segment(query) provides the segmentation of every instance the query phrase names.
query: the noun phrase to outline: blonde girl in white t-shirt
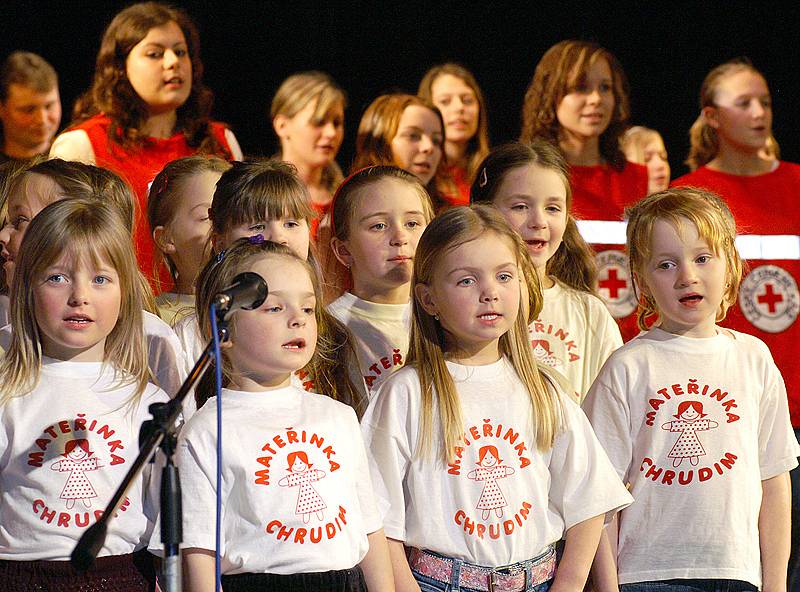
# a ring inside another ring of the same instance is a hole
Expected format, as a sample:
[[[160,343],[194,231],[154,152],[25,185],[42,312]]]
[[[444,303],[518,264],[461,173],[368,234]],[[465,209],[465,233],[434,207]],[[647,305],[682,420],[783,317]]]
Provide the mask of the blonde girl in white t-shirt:
[[[586,418],[557,383],[538,369],[527,336],[528,313],[536,316],[541,306],[541,293],[525,244],[493,207],[476,206],[449,209],[431,222],[420,239],[414,263],[412,332],[408,364],[388,378],[371,402],[361,423],[391,504],[383,521],[391,551],[396,586],[400,590],[580,590],[584,586],[606,513],[627,505],[631,500],[594,437]],[[553,546],[566,532],[566,548],[557,572]]]
[[[147,497],[150,470],[133,484],[112,522],[94,567],[81,574],[67,560],[86,528],[97,521],[136,457],[140,424],[149,417],[148,405],[168,400],[166,393],[149,383],[147,349],[142,324],[144,297],[129,232],[115,208],[91,199],[63,199],[44,208],[29,224],[17,253],[11,290],[11,341],[0,367],[0,516],[0,577],[6,590],[50,589],[100,591],[112,580],[119,590],[153,591],[155,580],[152,561],[145,548],[154,524],[153,499]]]
[[[238,311],[229,324],[230,342],[223,351],[222,374],[223,467],[220,494],[225,501],[221,518],[221,568],[225,592],[259,589],[281,591],[291,589],[328,590],[392,590],[391,571],[386,543],[369,476],[367,456],[354,409],[329,397],[310,393],[292,384],[291,374],[308,365],[318,345],[318,333],[325,327],[319,284],[314,267],[287,247],[253,236],[238,240],[227,247],[222,257],[207,264],[198,279],[197,302],[201,330],[206,341],[211,338],[210,307],[214,297],[240,273],[249,271],[261,275],[268,285],[268,297],[258,309]],[[178,449],[184,498],[184,566],[186,587],[189,592],[214,591],[216,482],[217,408],[213,397],[189,420],[183,430]],[[324,355],[331,355],[330,344],[320,343]],[[201,383],[197,389],[208,389],[209,383]],[[206,391],[204,399],[217,394]]]
[[[581,236],[570,210],[572,198],[568,166],[559,150],[544,140],[538,139],[528,144],[511,143],[494,148],[478,168],[479,174],[472,186],[471,203],[491,203],[502,213],[506,220],[521,236],[527,247],[543,290],[544,302],[541,312],[528,327],[536,361],[559,371],[570,381],[581,401],[608,356],[623,343],[619,328],[603,303],[596,295],[597,272],[593,251]]]
[[[638,322],[644,332],[611,355],[592,387],[583,406],[620,477],[629,484],[636,502],[620,514],[619,526],[606,529],[594,572],[594,588],[602,592],[685,591],[786,591],[790,524],[789,470],[796,466],[800,448],[791,429],[785,385],[765,343],[752,336],[717,326],[737,297],[743,265],[735,246],[736,231],[734,218],[721,198],[704,190],[682,187],[653,194],[628,209],[627,242],[632,271],[640,291]]]
[[[354,173],[344,181],[335,194],[331,210],[331,249],[336,259],[330,262],[336,267],[326,271],[326,280],[340,279],[346,291],[328,306],[328,310],[348,328],[354,337],[361,375],[369,391],[374,393],[385,378],[403,365],[408,347],[411,310],[410,295],[411,277],[416,246],[423,231],[434,215],[429,195],[417,177],[395,166],[371,166]]]

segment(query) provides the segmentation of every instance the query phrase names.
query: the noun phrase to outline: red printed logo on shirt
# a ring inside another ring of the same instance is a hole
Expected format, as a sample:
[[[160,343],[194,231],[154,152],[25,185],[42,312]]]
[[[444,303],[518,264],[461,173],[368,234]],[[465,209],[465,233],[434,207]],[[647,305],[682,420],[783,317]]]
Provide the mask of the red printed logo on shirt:
[[[287,490],[290,495],[295,495],[294,516],[274,518],[267,521],[265,532],[278,541],[296,544],[314,544],[334,538],[347,525],[346,510],[341,504],[332,513],[319,490],[319,483],[341,468],[333,446],[323,435],[305,430],[298,430],[291,427],[267,439],[256,459],[261,467],[254,472],[254,484],[269,487],[276,485]],[[271,471],[278,471],[277,478]]]
[[[741,283],[739,297],[739,305],[745,318],[757,328],[768,333],[779,333],[789,328],[796,320],[800,311],[800,293],[796,282],[792,275],[780,267],[772,265],[762,265],[752,270]]]
[[[734,398],[724,389],[701,383],[696,379],[689,379],[686,384],[673,384],[658,390],[647,400],[651,410],[646,413],[645,425],[646,429],[667,431],[678,436],[671,442],[669,450],[644,457],[639,467],[645,478],[663,485],[685,486],[694,483],[702,483],[725,474],[732,469],[738,457],[734,452],[722,450],[713,443],[719,440],[713,435],[726,425],[739,421],[738,406]]]
[[[524,500],[508,500],[503,491],[506,480],[530,466],[532,461],[528,455],[528,448],[519,432],[511,427],[493,423],[490,419],[484,419],[482,425],[469,427],[462,436],[463,446],[455,446],[453,461],[448,464],[448,474],[457,477],[464,477],[476,483],[476,502],[472,508],[457,509],[453,517],[454,522],[467,534],[478,538],[498,539],[502,536],[512,535],[517,528],[523,527],[533,506],[532,502]]]
[[[607,250],[596,254],[596,260],[598,271],[598,294],[605,304],[612,316],[616,319],[625,318],[635,311],[637,307],[637,301],[632,279],[630,275],[628,258],[624,252],[616,250]]]
[[[98,500],[107,500],[113,492],[107,481],[100,477],[104,467],[124,464],[126,460],[122,453],[126,448],[117,433],[117,429],[105,420],[96,419],[84,413],[78,413],[74,419],[57,421],[43,430],[28,453],[27,465],[41,470],[52,471],[64,475],[64,480],[57,491],[41,491],[30,507],[43,523],[58,528],[85,527],[101,518],[104,509],[98,506]],[[130,504],[129,498],[125,498],[118,511],[126,511]]]
[[[390,355],[384,356],[367,367],[369,373],[364,375],[364,380],[368,389],[372,390],[375,383],[381,381],[389,375],[390,373],[403,366],[404,362],[403,356],[400,349],[395,348]]]

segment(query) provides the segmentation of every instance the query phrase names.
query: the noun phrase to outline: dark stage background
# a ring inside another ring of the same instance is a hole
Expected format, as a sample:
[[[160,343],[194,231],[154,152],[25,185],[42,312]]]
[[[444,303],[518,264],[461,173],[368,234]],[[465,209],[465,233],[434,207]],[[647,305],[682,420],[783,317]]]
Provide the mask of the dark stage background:
[[[393,90],[415,91],[420,78],[429,65],[449,60],[459,61],[474,72],[486,95],[492,143],[517,139],[523,95],[539,58],[548,47],[564,38],[589,38],[605,46],[620,58],[630,81],[633,121],[658,129],[665,138],[675,177],[687,170],[682,163],[688,148],[687,132],[696,115],[699,86],[708,69],[734,56],[747,55],[765,73],[774,97],[774,129],[785,160],[800,161],[800,110],[796,105],[800,83],[797,71],[800,64],[799,7],[778,14],[776,5],[753,3],[709,3],[668,6],[646,3],[539,4],[458,3],[294,3],[225,1],[212,3],[177,1],[195,18],[201,30],[206,83],[216,92],[215,117],[231,124],[246,154],[271,155],[276,145],[266,114],[271,96],[285,76],[300,70],[319,69],[329,72],[349,92],[345,141],[339,160],[345,170],[351,163],[356,126],[364,109],[376,95]],[[41,53],[60,73],[65,127],[69,122],[73,99],[89,85],[101,33],[114,14],[128,3],[4,1],[0,10],[0,58],[17,48]]]

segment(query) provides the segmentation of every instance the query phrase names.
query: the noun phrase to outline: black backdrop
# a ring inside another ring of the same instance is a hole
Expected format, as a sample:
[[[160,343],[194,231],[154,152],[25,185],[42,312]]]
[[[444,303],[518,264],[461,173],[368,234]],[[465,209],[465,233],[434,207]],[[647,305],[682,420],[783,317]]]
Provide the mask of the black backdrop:
[[[659,129],[665,138],[675,177],[687,170],[682,163],[688,147],[687,131],[697,113],[697,96],[702,79],[711,67],[734,56],[748,55],[766,75],[774,97],[774,129],[785,160],[800,161],[800,109],[794,104],[800,94],[800,32],[800,7],[778,14],[776,5],[728,2],[659,6],[655,3],[539,3],[509,4],[494,2],[361,3],[245,2],[234,0],[211,3],[184,0],[176,2],[190,13],[200,26],[207,83],[216,94],[215,117],[231,124],[246,153],[270,155],[276,144],[266,115],[270,98],[284,77],[299,70],[320,69],[329,72],[349,92],[345,141],[339,160],[346,169],[352,156],[355,131],[362,111],[376,95],[393,90],[415,91],[420,77],[429,65],[448,60],[460,61],[475,73],[487,98],[492,143],[515,139],[518,135],[522,97],[538,60],[549,46],[565,38],[591,38],[611,50],[621,61],[631,84],[633,122]],[[16,48],[43,54],[58,70],[67,126],[73,101],[89,84],[101,33],[114,14],[128,3],[106,2],[6,0],[0,8],[0,59]]]

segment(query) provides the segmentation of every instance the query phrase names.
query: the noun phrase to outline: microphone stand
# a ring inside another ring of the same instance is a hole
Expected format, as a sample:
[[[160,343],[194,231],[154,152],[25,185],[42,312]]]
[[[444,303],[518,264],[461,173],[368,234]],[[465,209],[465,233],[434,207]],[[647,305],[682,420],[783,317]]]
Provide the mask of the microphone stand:
[[[157,447],[160,446],[166,459],[166,465],[162,471],[160,503],[161,536],[164,549],[164,578],[161,582],[164,592],[182,592],[179,546],[182,539],[182,520],[181,493],[177,467],[173,464],[173,458],[177,441],[176,422],[181,411],[183,402],[189,392],[205,373],[214,358],[214,340],[211,339],[174,398],[165,403],[154,403],[148,407],[154,419],[143,422],[140,431],[140,451],[124,479],[114,494],[101,518],[83,533],[71,555],[71,563],[78,570],[85,571],[91,567],[105,540],[108,524],[116,514],[131,484],[140,474]],[[218,311],[217,315],[218,331],[222,343],[227,337],[227,319],[231,311]]]

